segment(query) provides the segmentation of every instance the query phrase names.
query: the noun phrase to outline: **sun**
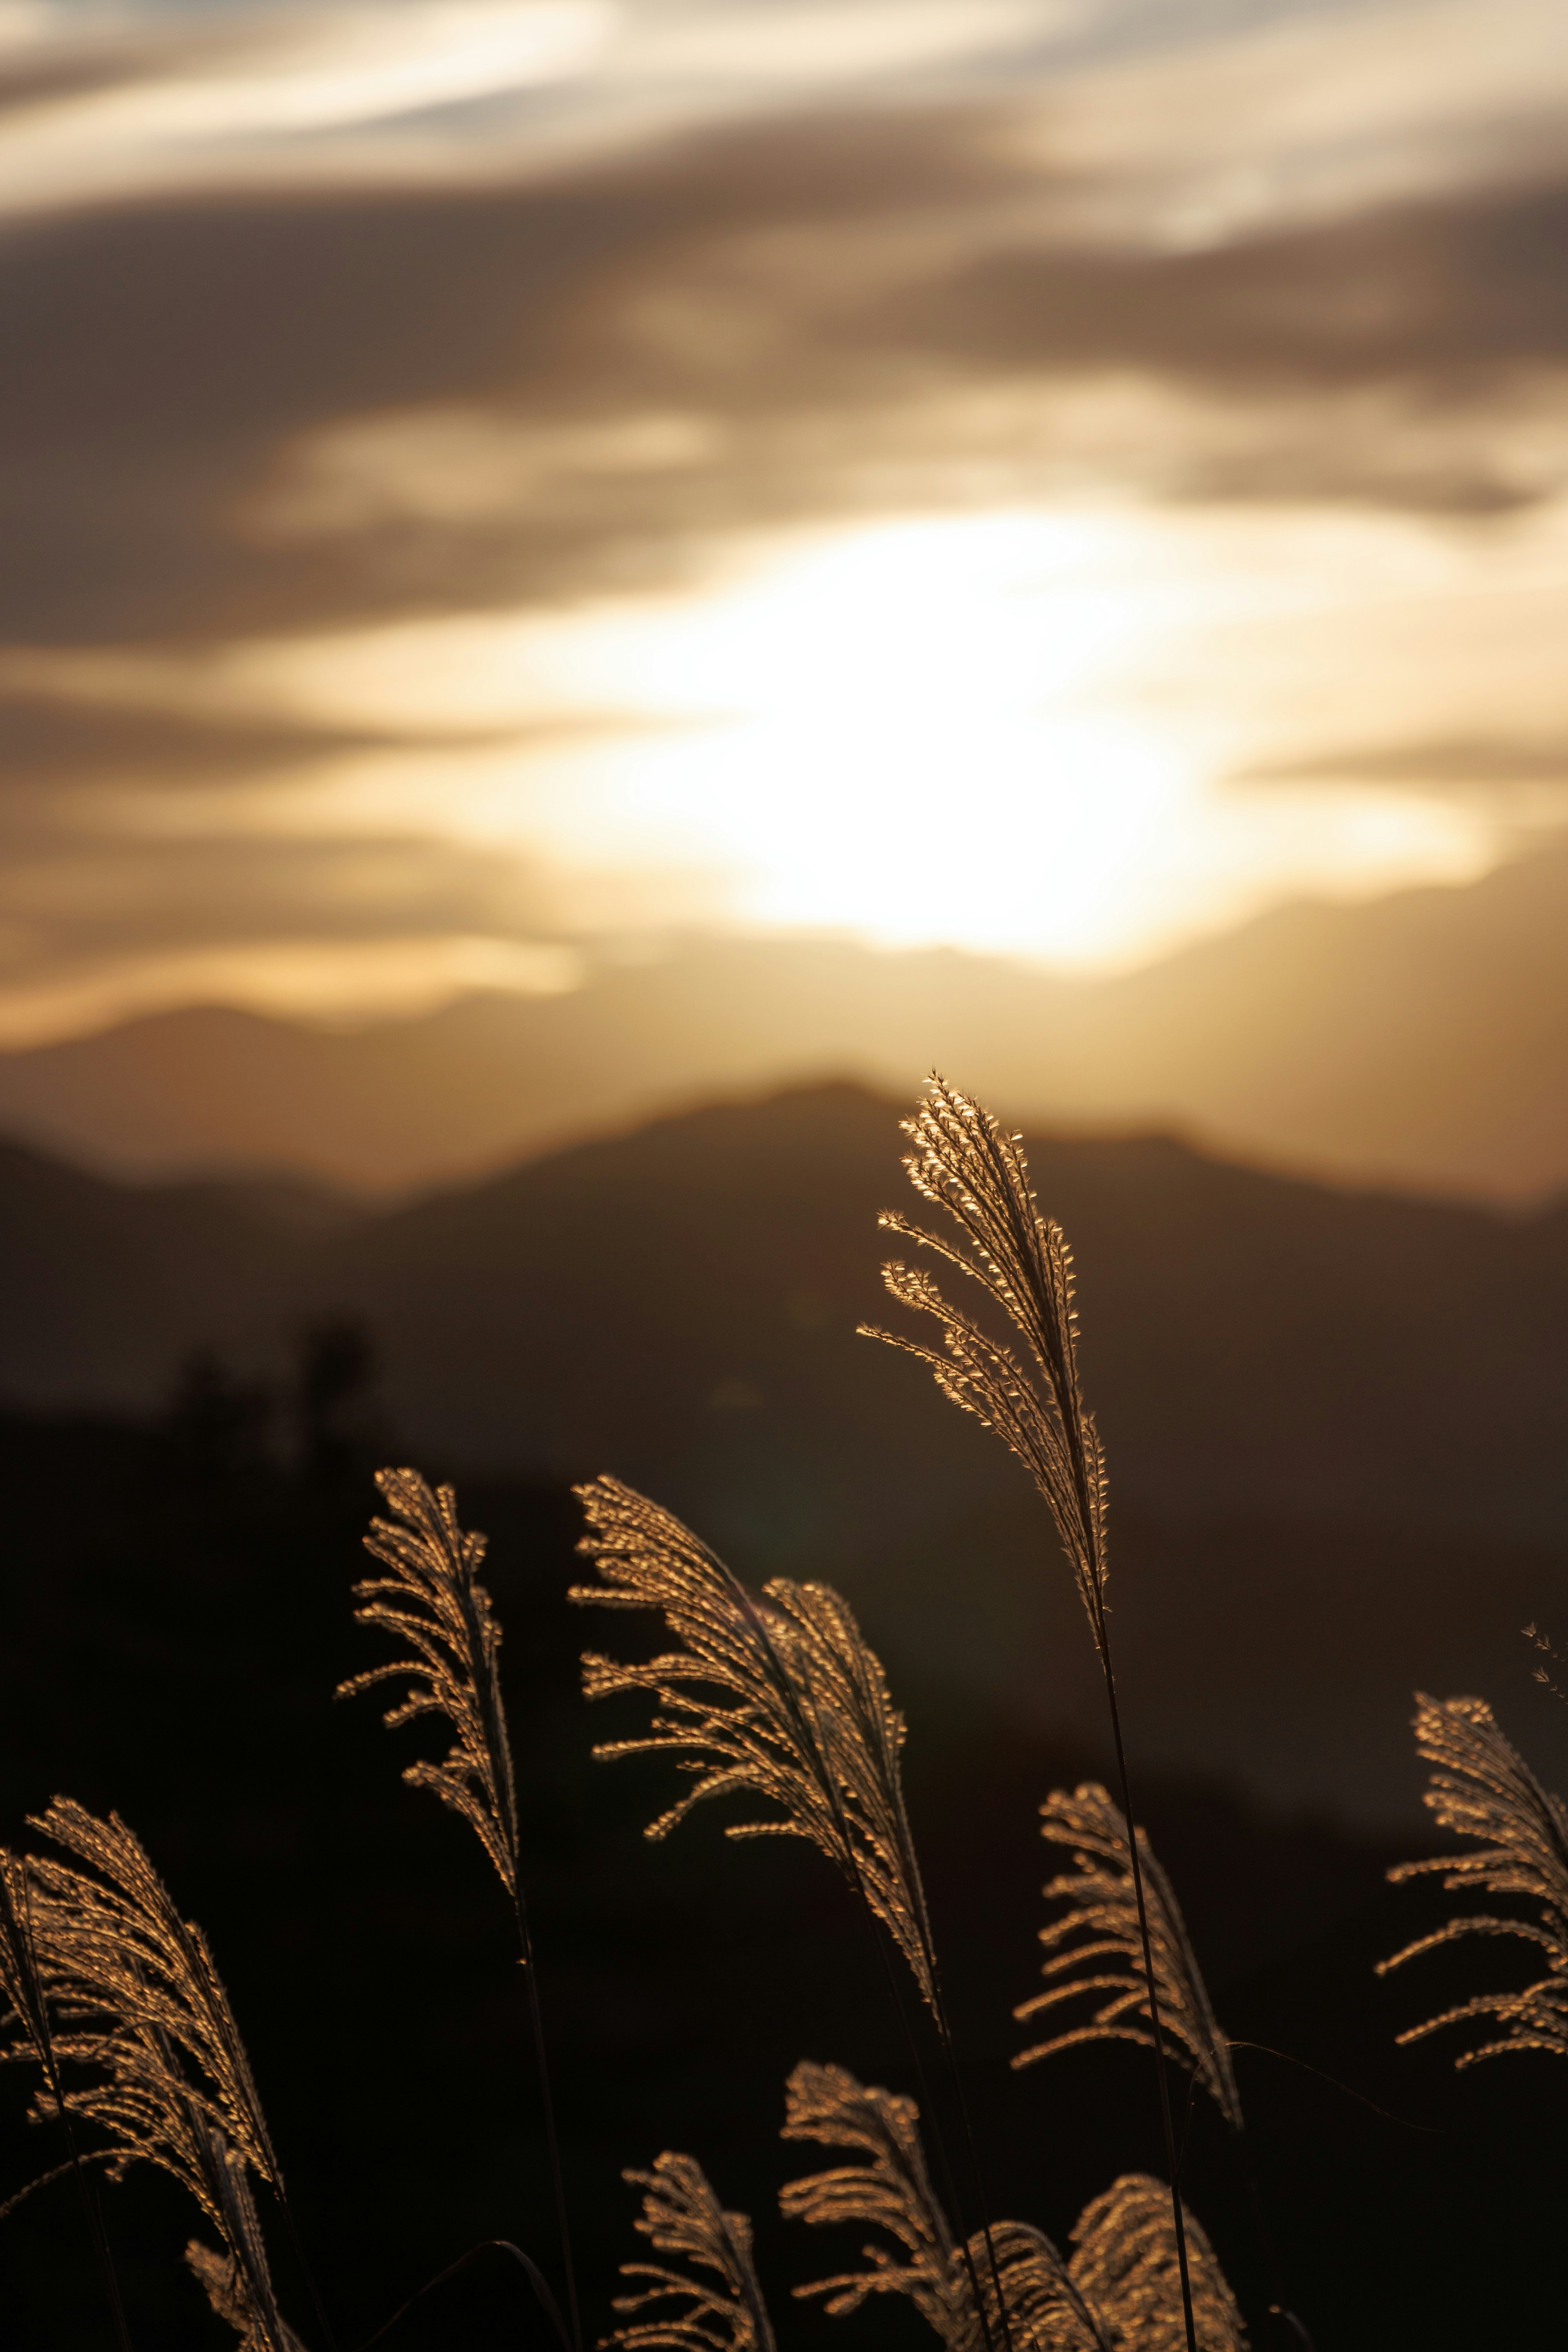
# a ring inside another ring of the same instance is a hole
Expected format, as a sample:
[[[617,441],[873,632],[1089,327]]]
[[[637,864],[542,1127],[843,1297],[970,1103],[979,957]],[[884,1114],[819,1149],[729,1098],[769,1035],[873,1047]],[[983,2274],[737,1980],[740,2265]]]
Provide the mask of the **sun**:
[[[1472,880],[1509,847],[1496,809],[1458,795],[1359,780],[1313,781],[1311,750],[1432,731],[1443,667],[1453,555],[1407,522],[1237,513],[1223,520],[1104,504],[847,522],[715,551],[710,569],[680,593],[413,619],[338,636],[245,643],[193,664],[173,656],[28,655],[25,688],[228,719],[281,716],[347,742],[300,773],[225,794],[226,825],[353,844],[378,845],[425,840],[476,878],[452,942],[425,958],[431,973],[464,971],[525,940],[647,939],[679,929],[830,933],[886,947],[946,946],[1091,971],[1131,967],[1292,897],[1363,897],[1420,882]],[[172,838],[195,821],[188,793],[139,803],[142,829]]]
[[[676,605],[584,618],[555,644],[554,690],[643,723],[572,758],[526,807],[565,859],[717,875],[725,919],[755,929],[833,930],[887,946],[948,944],[1093,969],[1133,962],[1249,908],[1296,878],[1327,888],[1373,887],[1406,871],[1474,872],[1476,844],[1462,814],[1386,794],[1378,804],[1226,794],[1222,777],[1236,738],[1215,708],[1185,706],[1171,686],[1182,637],[1204,627],[1223,593],[1134,513],[1023,512],[893,520],[803,541]]]

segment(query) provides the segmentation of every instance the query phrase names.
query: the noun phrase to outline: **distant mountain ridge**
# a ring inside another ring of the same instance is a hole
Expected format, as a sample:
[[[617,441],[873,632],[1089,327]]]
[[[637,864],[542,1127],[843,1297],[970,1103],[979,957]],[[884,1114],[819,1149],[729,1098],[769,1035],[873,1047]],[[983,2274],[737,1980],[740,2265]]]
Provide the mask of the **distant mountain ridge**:
[[[9,1308],[0,1333],[0,1391],[18,1403],[147,1409],[165,1393],[182,1354],[212,1344],[253,1365],[276,1360],[291,1329],[329,1314],[363,1319],[385,1351],[387,1404],[408,1436],[452,1459],[544,1475],[598,1466],[602,1459],[700,1477],[755,1450],[748,1434],[777,1424],[827,1466],[883,1459],[892,1492],[910,1407],[908,1370],[871,1355],[853,1327],[883,1313],[876,1213],[902,1195],[897,1103],[843,1083],[697,1110],[532,1161],[491,1181],[378,1212],[248,1182],[127,1187],[9,1148],[0,1152],[0,1271]],[[1125,1487],[1162,1510],[1201,1508],[1220,1489],[1235,1509],[1374,1511],[1388,1519],[1568,1532],[1568,1209],[1527,1217],[1310,1184],[1226,1163],[1162,1137],[1090,1139],[1030,1137],[1036,1184],[1073,1240],[1085,1298],[1087,1362]],[[937,1416],[932,1475],[964,1485],[975,1458],[967,1432]]]
[[[611,1468],[672,1504],[756,1579],[777,1570],[842,1581],[903,1674],[956,1680],[1091,1737],[1098,1720],[1079,1610],[1022,1475],[975,1423],[945,1405],[918,1366],[855,1335],[860,1318],[888,1319],[876,1212],[905,1196],[895,1102],[843,1084],[706,1108],[538,1160],[495,1180],[402,1208],[315,1217],[248,1185],[113,1185],[15,1150],[0,1153],[0,1402],[36,1410],[155,1409],[188,1349],[216,1344],[247,1372],[278,1363],[290,1335],[314,1318],[352,1316],[374,1334],[397,1449],[436,1475],[478,1468],[557,1479]],[[1528,1617],[1568,1627],[1568,1212],[1524,1217],[1308,1184],[1216,1161],[1160,1137],[1091,1140],[1030,1138],[1038,1195],[1067,1226],[1079,1265],[1087,1379],[1112,1464],[1114,1600],[1128,1613],[1122,1656],[1147,1742],[1181,1769],[1234,1769],[1279,1796],[1388,1811],[1411,1769],[1404,1723],[1411,1683],[1531,1692],[1518,1627]]]
[[[933,1064],[1024,1123],[1178,1130],[1230,1157],[1441,1195],[1529,1202],[1568,1186],[1568,851],[1554,847],[1518,860],[1470,887],[1412,890],[1357,907],[1291,906],[1127,976],[1073,981],[1005,961],[941,950],[894,954],[825,940],[693,940],[646,962],[603,961],[579,991],[551,997],[471,996],[426,1016],[337,1033],[216,1008],[170,1013],[68,1043],[0,1055],[0,1133],[114,1173],[275,1172],[386,1198],[482,1175],[585,1137],[618,1131],[716,1096],[840,1076],[900,1093]]]

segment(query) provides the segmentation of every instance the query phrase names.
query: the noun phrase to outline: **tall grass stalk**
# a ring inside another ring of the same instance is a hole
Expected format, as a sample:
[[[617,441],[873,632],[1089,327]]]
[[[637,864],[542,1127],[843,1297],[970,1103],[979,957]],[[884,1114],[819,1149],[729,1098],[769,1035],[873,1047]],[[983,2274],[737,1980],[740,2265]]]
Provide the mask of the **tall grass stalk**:
[[[351,1696],[392,1678],[406,1681],[405,1695],[383,1718],[390,1729],[431,1714],[444,1719],[453,1734],[449,1753],[440,1763],[416,1762],[403,1772],[406,1783],[429,1790],[472,1827],[502,1884],[516,1927],[544,2126],[574,2352],[584,2352],[579,2301],[536,1961],[521,1874],[519,1822],[510,1744],[498,1668],[502,1633],[489,1593],[477,1576],[488,1545],[484,1535],[461,1528],[451,1487],[432,1490],[416,1471],[388,1468],[375,1481],[396,1520],[374,1519],[364,1546],[387,1571],[356,1584],[357,1622],[390,1632],[415,1654],[353,1675],[340,1686],[338,1696]]]
[[[903,1163],[917,1193],[952,1216],[962,1238],[957,1244],[887,1211],[881,1226],[936,1255],[985,1291],[1026,1344],[1028,1368],[944,1297],[931,1276],[894,1261],[884,1267],[885,1285],[899,1304],[932,1316],[942,1328],[942,1352],[872,1326],[862,1330],[925,1360],[945,1396],[996,1432],[1029,1469],[1076,1575],[1101,1668],[1122,1814],[1135,1821],[1106,1604],[1107,1473],[1098,1432],[1083,1400],[1079,1375],[1071,1253],[1059,1225],[1040,1214],[1019,1137],[1005,1132],[983,1107],[932,1075],[925,1099],[902,1129],[914,1147]],[[1133,1838],[1130,1855],[1189,2352],[1197,2351],[1173,2119],[1142,1859]]]

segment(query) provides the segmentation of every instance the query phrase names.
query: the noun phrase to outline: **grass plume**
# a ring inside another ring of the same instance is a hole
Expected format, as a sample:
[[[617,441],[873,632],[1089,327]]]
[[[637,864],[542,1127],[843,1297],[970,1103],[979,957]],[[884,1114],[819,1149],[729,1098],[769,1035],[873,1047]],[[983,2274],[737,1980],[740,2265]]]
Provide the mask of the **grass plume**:
[[[500,1679],[501,1629],[478,1571],[486,1555],[487,1537],[461,1528],[453,1488],[430,1486],[413,1469],[384,1468],[375,1481],[395,1519],[374,1518],[364,1546],[387,1571],[356,1584],[356,1622],[390,1633],[413,1654],[353,1675],[338,1688],[341,1698],[392,1679],[405,1681],[405,1694],[383,1717],[389,1729],[431,1715],[445,1719],[453,1738],[442,1762],[418,1761],[404,1769],[405,1782],[429,1790],[471,1826],[507,1892],[517,1927],[547,2143],[573,2345],[582,2347],[581,2322],[563,2172],[556,2126],[537,1969],[521,1874],[518,1812],[510,1736]]]
[[[911,2301],[948,2352],[978,2352],[986,2320],[1023,2352],[1175,2352],[1186,2332],[1183,2284],[1167,2193],[1161,2183],[1128,2175],[1086,2209],[1073,2232],[1074,2254],[1065,2261],[1047,2235],[1026,2223],[1001,2221],[989,2232],[995,2262],[981,2263],[978,2232],[968,2262],[930,2184],[915,2102],[859,2083],[843,2068],[802,2063],[789,2077],[784,2137],[846,2150],[854,2160],[786,2184],[781,2200],[785,2216],[816,2225],[856,2225],[883,2233],[862,2249],[864,2265],[795,2290],[801,2296],[823,2297],[829,2315],[847,2315],[876,2295],[893,2293]],[[1185,2238],[1191,2251],[1195,2330],[1201,2352],[1242,2352],[1247,2341],[1234,2299],[1205,2237],[1188,2213]]]
[[[879,2231],[893,2245],[874,2242],[861,2249],[866,2266],[795,2288],[798,2297],[822,2297],[830,2316],[850,2315],[874,2295],[896,2294],[910,2301],[949,2352],[980,2352],[985,2341],[1008,2340],[1017,2350],[1040,2342],[1109,2352],[1050,2242],[1025,2225],[1003,2221],[961,2243],[930,2180],[915,2101],[859,2082],[844,2068],[802,2062],[788,2078],[783,2137],[846,2150],[857,2160],[787,2183],[780,2197],[784,2217],[817,2226],[851,2225]]]
[[[1070,1853],[1073,1867],[1047,1883],[1045,1898],[1066,1906],[1040,1933],[1047,1988],[1013,2011],[1018,2021],[1058,2013],[1063,2006],[1100,1995],[1092,2018],[1064,2028],[1011,2060],[1016,2069],[1089,2040],[1121,2040],[1150,2048],[1149,2003],[1125,1818],[1102,1786],[1086,1782],[1072,1791],[1054,1790],[1041,1808],[1043,1837]],[[1140,1826],[1138,1835],[1162,2030],[1167,2045],[1181,2053],[1233,2130],[1241,2131],[1243,2119],[1228,2043],[1218,2024],[1171,1884]]]
[[[1496,1723],[1485,1701],[1462,1696],[1441,1702],[1419,1693],[1414,1726],[1419,1753],[1435,1768],[1424,1801],[1444,1828],[1478,1842],[1480,1852],[1431,1857],[1397,1866],[1388,1874],[1394,1882],[1437,1874],[1447,1892],[1503,1895],[1537,1906],[1536,1922],[1471,1912],[1457,1916],[1378,1965],[1380,1976],[1441,1947],[1471,1936],[1514,1938],[1546,1955],[1547,1974],[1521,1991],[1479,1994],[1401,2033],[1399,2043],[1410,2043],[1449,2027],[1471,2024],[1500,2030],[1457,2057],[1460,2069],[1494,2055],[1532,2051],[1568,2056],[1568,1807],[1542,1785]]]
[[[498,1669],[501,1633],[489,1595],[477,1575],[488,1548],[485,1536],[461,1528],[452,1487],[431,1488],[411,1469],[383,1469],[375,1481],[395,1519],[374,1518],[364,1546],[388,1572],[365,1578],[355,1586],[356,1622],[387,1631],[413,1654],[354,1675],[339,1687],[338,1696],[348,1696],[391,1680],[405,1681],[405,1694],[383,1717],[391,1730],[429,1715],[444,1718],[453,1737],[443,1762],[417,1761],[402,1776],[411,1786],[429,1790],[472,1827],[514,1906],[520,1900],[518,1818],[511,1753]]]
[[[938,2006],[935,1959],[927,1909],[902,1796],[900,1756],[906,1727],[890,1700],[884,1672],[844,1600],[828,1586],[774,1578],[755,1595],[674,1516],[615,1478],[604,1477],[578,1489],[590,1527],[581,1549],[594,1560],[602,1582],[571,1590],[576,1602],[658,1612],[677,1646],[645,1664],[621,1664],[590,1652],[584,1659],[584,1691],[591,1700],[634,1690],[652,1696],[658,1709],[647,1736],[598,1745],[596,1757],[671,1753],[696,1783],[646,1832],[658,1840],[707,1799],[739,1792],[778,1809],[771,1817],[726,1825],[729,1837],[793,1835],[807,1839],[832,1861],[887,1929],[934,2011]]]
[[[644,2263],[621,2265],[622,2276],[642,2282],[632,2293],[616,2298],[612,2308],[628,2317],[604,2341],[630,2352],[774,2352],[774,2335],[754,2267],[750,2218],[725,2211],[700,2165],[689,2156],[665,2151],[647,2172],[628,2171],[622,2178],[645,2190],[642,2211],[634,2225],[658,2252],[682,2259],[684,2270]],[[636,2318],[659,2306],[654,2316]]]
[[[879,2244],[863,2250],[869,2268],[798,2287],[795,2294],[826,2297],[826,2309],[834,2315],[854,2312],[872,2294],[892,2292],[908,2296],[951,2352],[970,2352],[976,2331],[973,2284],[945,2213],[932,2188],[921,2140],[918,2105],[911,2099],[862,2084],[842,2067],[801,2062],[786,2082],[784,2137],[848,2150],[857,2160],[789,2183],[781,2195],[784,2218],[819,2225],[851,2223],[881,2231],[900,2249],[896,2255]]]
[[[948,1299],[931,1276],[895,1260],[883,1266],[885,1285],[898,1303],[934,1318],[942,1328],[942,1351],[869,1325],[862,1332],[921,1358],[947,1398],[995,1431],[1029,1470],[1075,1575],[1101,1666],[1124,1820],[1135,1819],[1106,1612],[1108,1473],[1099,1434],[1080,1388],[1072,1256],[1061,1227],[1038,1210],[1020,1138],[1005,1130],[984,1108],[933,1075],[904,1132],[913,1147],[903,1161],[915,1192],[951,1217],[960,1237],[954,1242],[886,1211],[879,1224],[946,1262],[987,1294],[1024,1342],[1028,1366]],[[1183,2298],[1187,2352],[1198,2352],[1155,1964],[1139,1843],[1133,1839],[1129,1853]]]
[[[1163,2184],[1143,2174],[1123,2175],[1087,2206],[1071,2231],[1070,2273],[1080,2293],[1100,2315],[1114,2352],[1178,2352],[1184,2340],[1184,2273],[1173,2225],[1169,2195]],[[1211,2244],[1196,2218],[1184,2209],[1184,2242],[1199,2352],[1246,2352],[1247,2339],[1238,2308]]]
[[[31,2058],[39,2069],[52,2112],[59,2123],[68,2150],[67,2169],[74,2175],[121,2352],[131,2352],[131,2341],[108,2238],[79,2147],[60,2069],[47,1988],[34,1933],[32,1881],[26,1860],[0,1850],[0,2000],[5,2003],[0,2030],[6,2058]]]
[[[42,2008],[56,2059],[86,2077],[68,2087],[52,2069],[34,2103],[37,2117],[86,2125],[106,2135],[108,2175],[118,2180],[133,2161],[149,2162],[179,2182],[223,2239],[223,2253],[203,2249],[200,2259],[226,2265],[230,2305],[243,2315],[245,2344],[258,2352],[300,2352],[279,2308],[250,2185],[251,2175],[282,2196],[283,2183],[241,2038],[203,1931],[182,1916],[136,1837],[115,1814],[100,1821],[72,1801],[58,1798],[35,1825],[72,1860],[38,1855],[28,1860],[30,1936]]]
[[[1030,1370],[963,1309],[952,1304],[931,1276],[895,1260],[883,1266],[885,1285],[897,1302],[936,1319],[942,1329],[942,1351],[872,1325],[862,1331],[923,1360],[948,1399],[996,1432],[1030,1471],[1074,1570],[1097,1646],[1104,1653],[1107,1480],[1102,1449],[1079,1384],[1072,1256],[1060,1225],[1038,1212],[1020,1139],[1005,1131],[980,1105],[933,1076],[925,1099],[901,1129],[914,1147],[902,1163],[918,1195],[947,1213],[960,1231],[957,1244],[890,1211],[880,1214],[881,1227],[939,1256],[985,1292],[1012,1324],[1027,1349]]]

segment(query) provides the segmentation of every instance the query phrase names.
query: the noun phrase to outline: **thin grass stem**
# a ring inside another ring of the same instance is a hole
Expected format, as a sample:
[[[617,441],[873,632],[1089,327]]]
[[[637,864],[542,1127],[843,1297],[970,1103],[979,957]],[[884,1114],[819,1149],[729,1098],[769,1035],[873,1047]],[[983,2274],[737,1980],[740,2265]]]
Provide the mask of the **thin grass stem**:
[[[552,2176],[556,2221],[564,2273],[573,2352],[583,2352],[583,2340],[563,2171],[557,2132],[536,1963],[520,1877],[517,1885],[515,1909],[531,2032]]]
[[[1162,2122],[1171,2188],[1173,2221],[1179,2265],[1187,2352],[1198,2352],[1178,2160],[1170,2094],[1169,2076],[1154,1969],[1136,1822],[1104,1611],[1102,1601],[1099,1612],[1100,1644],[1122,1810],[1130,1827],[1128,1842],[1148,1999]]]
[[[369,2337],[358,2347],[358,2352],[372,2352],[425,2297],[466,2269],[480,2253],[494,2249],[510,2255],[524,2270],[541,2306],[552,2327],[564,2352],[570,2352],[571,2340],[555,2299],[542,2273],[530,2256],[511,2241],[487,2240],[471,2248],[418,2289]]]

